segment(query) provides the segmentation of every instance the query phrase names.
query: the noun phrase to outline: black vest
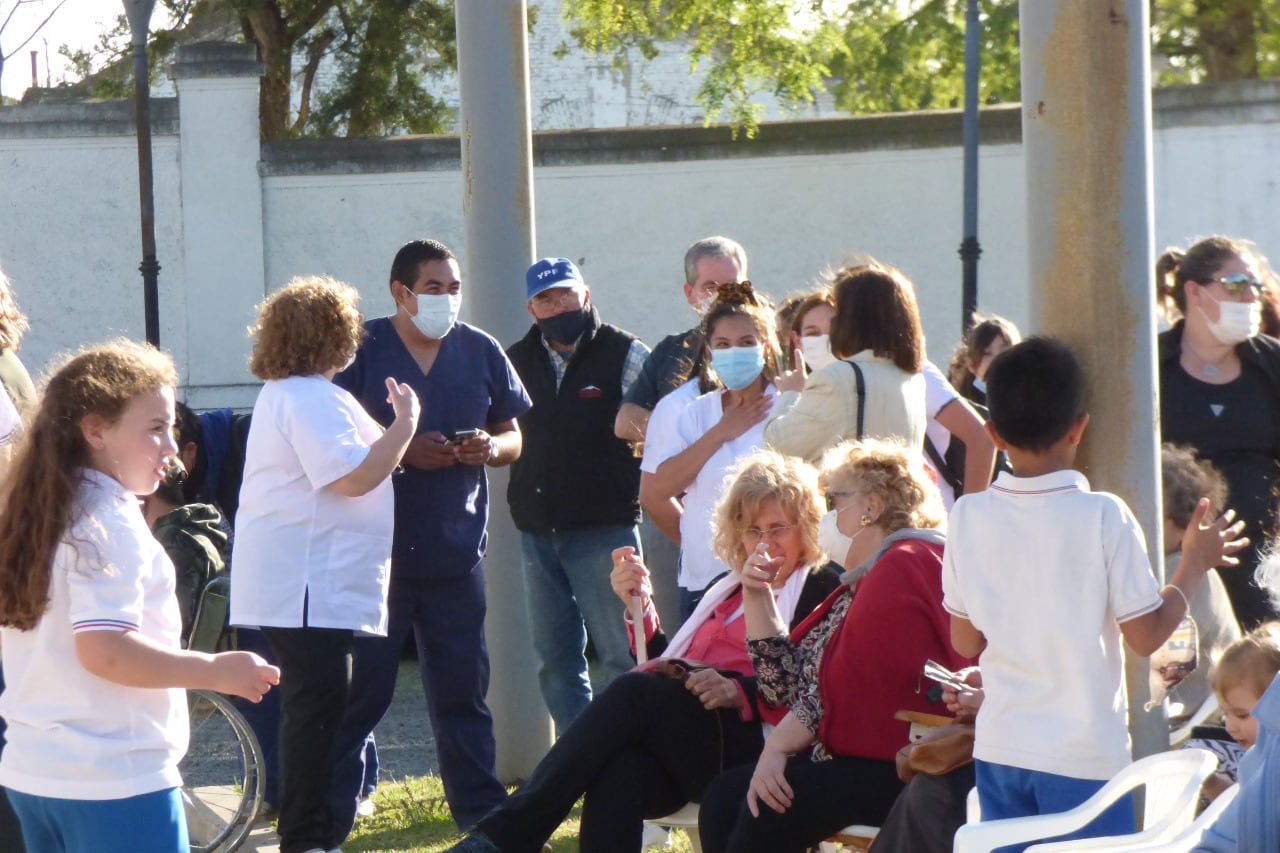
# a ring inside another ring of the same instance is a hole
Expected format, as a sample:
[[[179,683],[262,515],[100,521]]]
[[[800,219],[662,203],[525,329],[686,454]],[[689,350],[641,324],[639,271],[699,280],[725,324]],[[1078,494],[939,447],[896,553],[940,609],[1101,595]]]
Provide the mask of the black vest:
[[[627,355],[635,336],[602,322],[592,306],[588,323],[567,365],[564,378],[557,392],[553,367],[537,326],[506,351],[531,398],[534,406],[518,419],[523,436],[523,451],[511,467],[508,496],[513,521],[519,530],[534,533],[639,523],[639,462],[628,443],[614,436],[614,422],[621,403],[621,377]]]

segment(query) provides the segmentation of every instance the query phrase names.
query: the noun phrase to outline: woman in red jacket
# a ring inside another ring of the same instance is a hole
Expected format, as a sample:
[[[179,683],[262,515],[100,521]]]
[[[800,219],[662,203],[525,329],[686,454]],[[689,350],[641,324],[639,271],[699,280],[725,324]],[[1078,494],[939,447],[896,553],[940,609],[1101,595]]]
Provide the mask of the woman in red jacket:
[[[841,587],[789,635],[765,592],[778,560],[760,548],[745,561],[741,572],[748,642],[763,698],[791,709],[768,737],[756,766],[727,772],[710,785],[702,801],[699,826],[707,853],[782,853],[805,850],[851,823],[879,825],[902,787],[895,772],[894,755],[908,741],[907,723],[893,719],[898,709],[938,712],[943,708],[928,701],[920,671],[928,658],[957,669],[972,663],[950,649],[948,615],[942,610],[941,567],[944,516],[939,496],[917,453],[888,442],[870,440],[839,445],[824,456],[822,480],[831,510],[820,524],[820,540],[828,554],[846,567]]]

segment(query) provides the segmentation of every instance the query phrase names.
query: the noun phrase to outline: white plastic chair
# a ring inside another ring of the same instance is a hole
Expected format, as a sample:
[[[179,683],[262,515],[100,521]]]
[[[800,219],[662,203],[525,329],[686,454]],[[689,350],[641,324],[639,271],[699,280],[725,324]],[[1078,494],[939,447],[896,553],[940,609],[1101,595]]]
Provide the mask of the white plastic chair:
[[[689,841],[693,853],[701,853],[700,836],[698,826],[699,804],[691,802],[665,817],[644,821],[648,824],[665,827],[676,827],[684,829]]]
[[[1191,716],[1186,722],[1170,732],[1170,747],[1177,747],[1190,739],[1193,729],[1199,726],[1205,725],[1207,721],[1220,711],[1216,695],[1210,693],[1203,703]]]
[[[1217,768],[1217,758],[1205,749],[1185,749],[1148,756],[1126,767],[1080,806],[1062,813],[966,824],[956,832],[954,853],[988,853],[1001,847],[1057,837],[1082,829],[1125,794],[1140,786],[1145,786],[1144,831],[1123,837],[1130,844],[1150,843],[1171,837],[1191,823],[1200,784]],[[1120,842],[1120,838],[1113,837],[1036,845],[1036,851],[1108,849]]]
[[[1168,840],[1135,846],[1118,846],[1105,849],[1123,853],[1189,853],[1200,843],[1205,832],[1217,819],[1239,792],[1239,785],[1233,785],[1221,793],[1190,826]]]

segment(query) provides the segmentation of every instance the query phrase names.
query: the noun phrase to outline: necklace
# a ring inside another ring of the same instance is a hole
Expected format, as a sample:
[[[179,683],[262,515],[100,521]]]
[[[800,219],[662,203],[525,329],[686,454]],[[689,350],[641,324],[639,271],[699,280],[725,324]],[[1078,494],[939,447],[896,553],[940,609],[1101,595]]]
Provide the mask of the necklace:
[[[1214,379],[1220,375],[1222,365],[1234,356],[1234,352],[1230,349],[1220,358],[1212,362],[1205,358],[1198,352],[1184,339],[1182,343],[1183,352],[1190,354],[1199,364],[1199,369],[1207,378]]]

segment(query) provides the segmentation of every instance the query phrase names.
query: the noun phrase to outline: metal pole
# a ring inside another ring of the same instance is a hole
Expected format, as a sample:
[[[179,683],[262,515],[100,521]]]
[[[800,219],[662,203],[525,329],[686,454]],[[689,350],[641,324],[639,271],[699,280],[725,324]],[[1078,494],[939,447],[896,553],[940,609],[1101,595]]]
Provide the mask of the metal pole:
[[[135,115],[137,132],[140,211],[143,257],[139,268],[143,279],[144,314],[146,340],[154,346],[159,346],[158,279],[159,265],[156,252],[149,86],[149,73],[146,48],[154,0],[123,0],[131,29],[135,76]]]
[[[1162,526],[1154,319],[1152,134],[1147,0],[1039,0],[1020,4],[1021,60],[1031,312],[1038,329],[1072,344],[1087,371],[1090,421],[1078,463],[1096,489],[1118,493],[1129,505],[1142,525],[1154,571],[1162,577]],[[1168,749],[1168,729],[1162,710],[1142,711],[1148,697],[1147,660],[1126,653],[1126,681],[1135,756]]]
[[[469,0],[456,5],[465,231],[465,265],[463,270],[472,320],[506,344],[514,343],[531,323],[524,309],[524,274],[534,258],[534,209],[526,3],[522,0]],[[486,563],[488,604],[487,634],[494,671],[488,700],[496,725],[498,776],[506,782],[526,777],[550,745],[551,723],[542,705],[530,643],[518,534],[511,521],[505,499],[508,470],[490,469],[490,515]]]
[[[959,252],[962,262],[962,307],[961,332],[966,333],[977,308],[978,265],[981,249],[978,238],[978,165],[979,129],[980,31],[978,0],[968,0],[966,15],[965,46],[965,102],[963,120],[963,237]]]

